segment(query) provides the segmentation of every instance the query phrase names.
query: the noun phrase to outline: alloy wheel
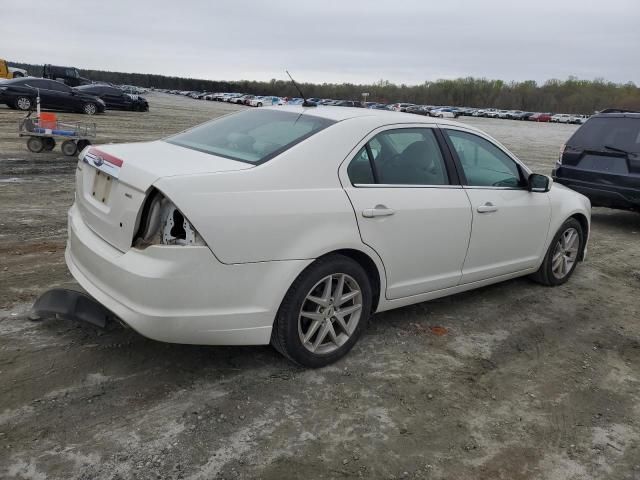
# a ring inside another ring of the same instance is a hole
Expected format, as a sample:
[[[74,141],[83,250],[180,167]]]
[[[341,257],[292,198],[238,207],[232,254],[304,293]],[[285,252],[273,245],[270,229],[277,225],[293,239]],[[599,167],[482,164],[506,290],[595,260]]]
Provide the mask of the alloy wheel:
[[[303,301],[298,320],[298,332],[301,343],[307,350],[315,354],[330,354],[346,343],[355,331],[360,321],[362,310],[362,290],[354,278],[344,273],[336,273],[326,276],[314,285]]]
[[[30,99],[26,97],[19,97],[16,102],[16,106],[21,110],[29,110],[31,106],[32,103]]]
[[[84,105],[84,110],[85,114],[92,115],[96,113],[97,109],[95,105],[91,103],[88,103]]]
[[[577,259],[578,255],[580,241],[580,237],[578,231],[572,227],[564,231],[558,240],[554,249],[551,263],[553,276],[558,279],[562,279],[570,273]]]

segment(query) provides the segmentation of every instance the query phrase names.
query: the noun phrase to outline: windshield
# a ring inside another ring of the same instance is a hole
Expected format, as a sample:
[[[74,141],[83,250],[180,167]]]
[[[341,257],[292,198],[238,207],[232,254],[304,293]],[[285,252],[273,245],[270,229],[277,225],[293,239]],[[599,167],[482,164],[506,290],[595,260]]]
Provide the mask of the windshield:
[[[271,159],[312,135],[335,123],[331,120],[314,116],[282,111],[263,109],[265,110],[249,110],[214,120],[168,138],[167,142],[180,146],[231,159],[254,164],[260,164]]]
[[[625,151],[636,153],[640,153],[640,118],[621,117],[615,118],[595,117],[590,119],[579,129],[575,133],[568,144],[574,147],[587,148],[605,149],[605,146],[612,147]]]

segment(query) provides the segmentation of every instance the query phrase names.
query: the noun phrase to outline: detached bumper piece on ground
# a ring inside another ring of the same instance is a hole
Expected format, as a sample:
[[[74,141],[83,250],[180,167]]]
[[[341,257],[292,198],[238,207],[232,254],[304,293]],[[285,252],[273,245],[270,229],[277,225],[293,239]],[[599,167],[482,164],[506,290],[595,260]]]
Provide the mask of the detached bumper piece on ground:
[[[87,322],[99,327],[104,328],[110,323],[116,321],[116,316],[111,312],[87,294],[80,291],[68,289],[56,288],[47,291],[38,298],[34,304],[29,315],[29,319],[33,321],[38,321],[51,316],[56,315],[66,319]]]

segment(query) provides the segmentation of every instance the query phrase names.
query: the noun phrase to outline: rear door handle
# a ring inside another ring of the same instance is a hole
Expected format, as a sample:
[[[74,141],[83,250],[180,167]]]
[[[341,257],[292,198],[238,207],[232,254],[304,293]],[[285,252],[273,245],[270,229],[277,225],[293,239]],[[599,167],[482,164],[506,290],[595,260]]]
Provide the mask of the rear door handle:
[[[388,208],[384,205],[379,204],[374,208],[365,209],[362,213],[363,217],[368,218],[387,216],[393,215],[396,212],[392,209]]]
[[[486,213],[495,212],[499,209],[494,205],[490,202],[486,202],[485,204],[477,207],[477,211],[480,213]]]

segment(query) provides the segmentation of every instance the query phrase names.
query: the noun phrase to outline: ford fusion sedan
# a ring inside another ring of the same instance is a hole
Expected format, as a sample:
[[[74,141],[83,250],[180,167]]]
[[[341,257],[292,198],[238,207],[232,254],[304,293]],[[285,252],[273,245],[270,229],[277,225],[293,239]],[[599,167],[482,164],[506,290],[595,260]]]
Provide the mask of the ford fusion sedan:
[[[586,197],[533,172],[503,146],[477,129],[451,121],[370,109],[287,106],[248,110],[222,117],[160,141],[87,147],[80,156],[76,174],[76,200],[70,210],[66,262],[75,279],[98,302],[142,335],[164,342],[217,345],[270,344],[294,362],[310,367],[325,366],[346,354],[361,337],[372,314],[527,275],[548,286],[566,283],[585,254],[590,222],[590,204]]]
[[[11,108],[27,111],[36,108],[36,99],[39,94],[42,109],[79,112],[91,115],[105,111],[105,103],[99,97],[75,90],[61,82],[42,78],[25,77],[5,81],[0,84],[0,103],[4,103]]]

